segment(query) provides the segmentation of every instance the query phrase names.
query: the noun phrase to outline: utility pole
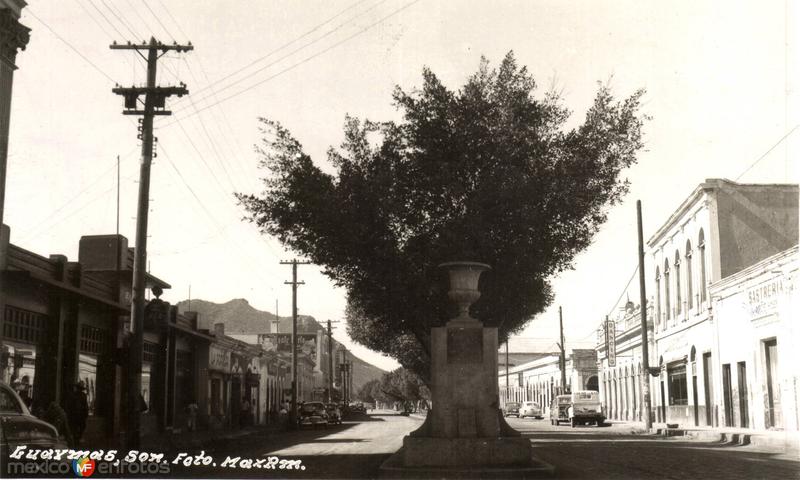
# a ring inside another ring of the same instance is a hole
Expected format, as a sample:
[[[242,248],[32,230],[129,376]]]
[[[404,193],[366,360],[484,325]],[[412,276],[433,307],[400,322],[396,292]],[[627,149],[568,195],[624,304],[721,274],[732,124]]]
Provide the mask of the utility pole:
[[[507,402],[510,397],[509,382],[509,339],[507,338],[505,345],[505,378],[506,392],[505,396]]]
[[[638,241],[639,276],[640,290],[640,310],[641,314],[642,358],[643,373],[642,378],[642,390],[645,413],[645,425],[648,432],[652,427],[650,386],[649,377],[650,373],[649,364],[649,351],[647,329],[647,317],[645,281],[644,249],[641,205],[641,201],[637,199],[637,219]]]
[[[328,346],[328,397],[327,399],[328,403],[332,403],[333,381],[334,372],[333,367],[333,356],[332,349],[333,345],[332,332],[332,323],[339,323],[337,322],[333,322],[328,318],[327,324]]]
[[[139,137],[142,141],[142,156],[140,169],[133,276],[133,295],[131,311],[131,333],[128,354],[128,422],[126,430],[127,449],[138,449],[140,442],[140,413],[141,380],[145,293],[145,280],[147,228],[149,205],[150,171],[153,155],[153,120],[155,115],[170,115],[171,111],[165,110],[165,99],[172,95],[182,96],[189,93],[184,84],[171,87],[156,87],[157,60],[169,51],[183,52],[193,50],[191,43],[187,45],[165,45],[151,37],[150,42],[137,45],[132,44],[120,45],[115,42],[109,47],[113,50],[133,50],[145,59],[140,51],[147,51],[147,84],[143,87],[116,87],[112,89],[113,93],[124,96],[124,115],[140,115],[141,131]],[[140,95],[144,95],[143,109],[140,108]]]
[[[309,264],[311,262],[294,259],[290,261],[281,261],[280,264],[284,265],[288,264],[292,265],[292,282],[286,281],[283,283],[292,285],[292,323],[291,342],[292,364],[291,401],[290,423],[292,429],[296,427],[297,411],[297,342],[297,289],[298,285],[304,285],[303,281],[297,282],[297,265]]]
[[[560,343],[557,344],[560,350],[560,359],[561,381],[561,394],[566,394],[566,360],[565,343],[563,329],[563,325],[562,308],[560,305],[559,308],[560,338]]]

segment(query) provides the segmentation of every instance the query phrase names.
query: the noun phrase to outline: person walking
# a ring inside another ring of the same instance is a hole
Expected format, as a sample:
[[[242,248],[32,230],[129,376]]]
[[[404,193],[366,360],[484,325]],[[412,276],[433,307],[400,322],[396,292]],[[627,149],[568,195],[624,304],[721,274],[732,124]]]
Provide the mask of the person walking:
[[[73,441],[76,447],[79,445],[86,427],[86,423],[89,411],[88,400],[85,386],[82,381],[78,381],[75,385],[71,394],[67,402],[67,408],[66,413],[69,421],[69,425],[73,435]]]
[[[196,431],[197,425],[197,417],[198,407],[197,402],[193,401],[188,404],[186,408],[187,414],[187,431]]]
[[[250,403],[246,397],[242,397],[240,412],[240,426],[245,426],[249,425],[250,421],[251,413],[250,414],[251,407]]]

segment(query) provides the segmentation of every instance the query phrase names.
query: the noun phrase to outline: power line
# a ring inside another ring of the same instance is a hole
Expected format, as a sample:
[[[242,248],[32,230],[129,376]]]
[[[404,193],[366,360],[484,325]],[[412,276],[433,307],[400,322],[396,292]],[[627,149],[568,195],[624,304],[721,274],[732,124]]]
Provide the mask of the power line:
[[[95,4],[93,0],[87,0],[92,6],[101,16],[106,22],[108,24],[118,33],[120,39],[124,38],[125,36],[106,16]]]
[[[338,25],[333,29],[321,36],[295,49],[249,74],[227,85],[211,91],[215,93],[220,93],[229,89],[267,69],[272,66],[277,64],[298,52],[318,42],[339,30],[351,21],[364,15],[388,0],[382,0],[370,8],[346,20]],[[213,95],[207,95],[197,100],[202,103]],[[186,107],[176,109],[176,113],[186,109]],[[213,86],[209,85],[206,89]]]
[[[736,182],[749,171],[787,138],[799,128],[800,128],[800,124],[796,125],[789,131],[784,135],[773,145],[763,154],[759,157],[738,176],[735,180]]]
[[[218,84],[236,75],[241,72],[278,52],[302,39],[339,17],[344,13],[365,2],[367,0],[361,0],[342,10],[332,17],[317,25],[298,37],[272,50],[265,55],[240,68],[218,80],[213,84],[210,83],[204,87],[198,89],[195,93],[199,93],[211,88],[216,84]],[[178,23],[171,14],[168,15],[173,19],[173,22]]]
[[[175,37],[173,36],[162,22],[159,16],[155,14],[155,13],[148,4],[146,0],[142,0],[142,2],[147,9],[153,16],[162,28],[167,35],[169,37],[174,41],[175,41]]]
[[[136,39],[138,41],[139,38],[143,38],[136,32],[135,32],[131,26],[117,14],[115,10],[110,7],[106,2],[106,0],[100,0],[101,2],[111,13],[131,34],[133,36],[132,39]],[[121,15],[121,10],[120,13]]]
[[[608,314],[610,316],[623,297],[627,292],[628,288],[635,277],[639,267],[638,268],[638,264],[634,269],[629,280],[624,288],[620,294],[620,295],[611,308]],[[644,306],[641,307],[644,308]]]
[[[66,45],[96,70],[113,83],[116,83],[113,78],[112,78],[90,60],[85,56],[76,48],[69,42],[57,33],[46,23],[42,20],[34,13],[30,7],[26,8],[26,13],[29,14],[36,20],[48,29],[52,34]]]
[[[373,23],[323,50],[312,55],[280,71],[273,75],[255,83],[244,89],[228,96],[219,101],[203,107],[193,114],[182,117],[187,118],[191,116],[196,115],[218,104],[239,96],[244,93],[291,70],[312,60],[362,34],[391,17],[412,6],[421,0],[415,0],[397,9]],[[172,125],[174,122],[170,122],[163,126],[165,127]]]

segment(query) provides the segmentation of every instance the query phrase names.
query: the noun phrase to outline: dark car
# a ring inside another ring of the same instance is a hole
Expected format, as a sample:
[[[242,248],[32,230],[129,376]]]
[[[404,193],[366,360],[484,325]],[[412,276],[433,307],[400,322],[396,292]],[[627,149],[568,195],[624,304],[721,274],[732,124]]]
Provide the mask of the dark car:
[[[0,458],[7,459],[9,454],[18,446],[26,445],[30,448],[38,449],[59,448],[67,448],[66,443],[60,439],[58,432],[54,426],[33,416],[17,393],[5,383],[0,382]]]
[[[330,403],[326,405],[326,410],[328,417],[328,424],[342,424],[342,417],[341,412],[339,406],[334,403]]]
[[[503,408],[503,415],[507,417],[508,416],[515,416],[519,418],[520,403],[516,402],[507,402]]]
[[[299,406],[298,411],[298,418],[297,420],[299,428],[306,425],[316,426],[321,425],[326,427],[328,422],[328,414],[325,405],[321,402],[307,402]]]

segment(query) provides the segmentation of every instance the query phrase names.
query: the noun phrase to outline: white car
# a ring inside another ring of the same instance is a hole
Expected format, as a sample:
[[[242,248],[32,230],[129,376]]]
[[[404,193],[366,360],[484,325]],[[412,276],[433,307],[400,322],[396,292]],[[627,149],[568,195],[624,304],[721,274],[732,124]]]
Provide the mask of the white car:
[[[537,402],[523,402],[519,410],[519,418],[529,417],[533,417],[538,419],[542,419],[543,415],[541,407]]]

